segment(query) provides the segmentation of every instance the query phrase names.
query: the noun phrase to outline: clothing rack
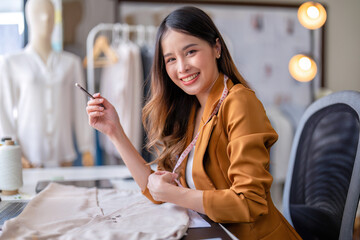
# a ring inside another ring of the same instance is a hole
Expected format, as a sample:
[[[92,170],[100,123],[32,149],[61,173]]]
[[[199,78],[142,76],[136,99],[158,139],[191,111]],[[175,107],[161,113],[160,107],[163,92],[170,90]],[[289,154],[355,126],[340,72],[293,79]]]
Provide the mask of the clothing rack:
[[[130,40],[130,36],[133,39],[135,36],[136,43],[141,46],[146,43],[150,46],[154,46],[155,42],[155,35],[157,28],[151,25],[147,26],[141,25],[132,25],[117,23],[113,24],[109,24],[101,23],[96,26],[89,32],[86,43],[86,49],[87,71],[87,88],[91,94],[97,92],[95,78],[94,44],[96,44],[96,40],[102,35],[99,33],[111,33],[112,37],[111,42],[116,44],[121,42],[121,40],[125,41]],[[95,131],[95,143],[96,147],[95,154],[95,159],[96,165],[102,165],[103,163],[102,149],[100,148],[99,135],[98,131]]]
[[[130,33],[134,32],[138,43],[142,44],[148,41],[152,42],[154,38],[155,33],[157,29],[155,26],[149,25],[148,26],[142,25],[131,25],[119,23],[110,24],[106,23],[101,23],[96,26],[89,32],[86,43],[87,68],[87,88],[91,93],[95,93],[95,80],[94,57],[93,59],[94,51],[94,43],[96,38],[99,33],[104,32],[112,32],[113,37],[112,41],[116,41],[120,40],[120,35],[124,38],[130,39]]]

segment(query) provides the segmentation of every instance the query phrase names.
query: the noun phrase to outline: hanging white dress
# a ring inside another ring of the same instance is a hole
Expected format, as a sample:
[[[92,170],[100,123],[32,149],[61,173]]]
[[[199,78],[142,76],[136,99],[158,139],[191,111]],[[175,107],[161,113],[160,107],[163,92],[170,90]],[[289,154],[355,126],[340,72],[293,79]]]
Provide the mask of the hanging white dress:
[[[270,171],[274,179],[274,182],[280,182],[284,183],[286,177],[292,144],[294,133],[291,122],[287,116],[283,113],[279,107],[273,105],[266,108],[266,112],[272,125],[278,134],[279,136],[277,141],[271,149],[271,158]]]
[[[76,138],[76,142],[80,152],[93,151],[93,131],[89,125],[86,110],[86,96],[74,86],[75,82],[85,85],[80,58],[73,54],[66,52],[50,52],[46,65],[34,50],[28,46],[22,52],[5,57],[2,66],[0,78],[0,136],[11,136],[20,144],[24,156],[34,165],[57,166],[62,162],[76,160],[76,155],[74,144],[74,134]]]
[[[120,44],[115,50],[118,53],[119,59],[115,64],[103,68],[100,83],[100,93],[111,102],[117,111],[123,128],[127,136],[138,151],[141,151],[142,141],[142,123],[141,116],[143,97],[143,74],[140,51],[139,47],[133,43],[129,41]],[[105,135],[100,135],[100,144],[106,153],[110,155],[120,157],[120,156],[116,149],[109,139]]]
[[[276,206],[281,209],[282,198],[283,194],[283,188],[285,181],[289,162],[292,143],[294,133],[290,119],[284,114],[278,106],[273,105],[266,108],[266,113],[273,127],[278,134],[278,141],[272,146],[270,154],[270,172],[273,177],[273,182],[271,186],[271,192],[272,198]]]

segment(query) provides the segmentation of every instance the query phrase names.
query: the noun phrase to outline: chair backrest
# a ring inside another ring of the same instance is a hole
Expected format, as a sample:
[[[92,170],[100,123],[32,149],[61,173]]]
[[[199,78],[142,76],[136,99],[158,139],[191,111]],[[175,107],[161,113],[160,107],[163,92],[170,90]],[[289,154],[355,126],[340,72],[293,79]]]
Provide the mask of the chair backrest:
[[[360,92],[352,91],[341,91],[329,95],[318,100],[308,107],[300,121],[293,142],[283,196],[283,213],[285,217],[304,239],[352,239],[354,222],[360,194]]]

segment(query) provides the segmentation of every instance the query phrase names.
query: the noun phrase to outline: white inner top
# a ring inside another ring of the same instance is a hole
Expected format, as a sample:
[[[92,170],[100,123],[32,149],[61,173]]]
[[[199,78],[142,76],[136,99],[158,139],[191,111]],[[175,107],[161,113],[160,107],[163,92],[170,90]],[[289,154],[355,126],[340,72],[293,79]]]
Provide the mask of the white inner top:
[[[193,179],[192,174],[193,162],[195,149],[195,145],[190,152],[189,155],[186,167],[186,172],[185,176],[187,184],[191,189],[196,189]]]

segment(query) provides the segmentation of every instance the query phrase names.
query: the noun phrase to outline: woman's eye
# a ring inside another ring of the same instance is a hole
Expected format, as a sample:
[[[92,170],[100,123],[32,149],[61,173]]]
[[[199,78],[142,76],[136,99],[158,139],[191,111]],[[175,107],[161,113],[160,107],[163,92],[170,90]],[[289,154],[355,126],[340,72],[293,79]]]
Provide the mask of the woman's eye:
[[[187,52],[187,55],[190,55],[196,52],[196,50],[191,50]]]
[[[175,60],[175,58],[168,58],[167,60],[166,58],[166,63],[167,63],[171,62]]]

